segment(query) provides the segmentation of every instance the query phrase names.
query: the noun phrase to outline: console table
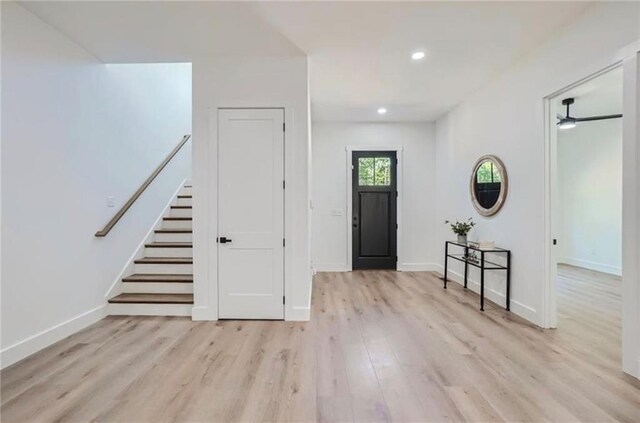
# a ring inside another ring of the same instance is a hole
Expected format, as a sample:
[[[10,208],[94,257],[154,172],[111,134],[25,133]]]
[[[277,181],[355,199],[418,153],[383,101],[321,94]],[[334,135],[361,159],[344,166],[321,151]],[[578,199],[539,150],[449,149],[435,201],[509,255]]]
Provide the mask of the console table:
[[[444,289],[447,289],[447,281],[448,259],[450,258],[464,263],[464,288],[467,289],[468,275],[468,266],[470,265],[480,269],[480,310],[484,312],[484,282],[485,270],[497,270],[506,272],[506,310],[510,311],[510,275],[511,251],[500,248],[496,248],[489,250],[483,249],[467,244],[459,243],[455,241],[445,241],[444,279]],[[506,265],[502,265],[486,260],[485,254],[504,254],[506,258]],[[449,254],[449,246],[459,247],[463,249],[464,254]],[[480,256],[478,260],[469,259],[469,250],[478,252]]]

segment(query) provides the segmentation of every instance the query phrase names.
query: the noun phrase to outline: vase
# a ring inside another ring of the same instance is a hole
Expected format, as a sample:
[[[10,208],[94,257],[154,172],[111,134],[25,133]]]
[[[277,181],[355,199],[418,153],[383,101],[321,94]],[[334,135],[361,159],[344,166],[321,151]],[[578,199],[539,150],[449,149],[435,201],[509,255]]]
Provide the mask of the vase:
[[[457,242],[461,244],[467,244],[467,235],[457,235]]]

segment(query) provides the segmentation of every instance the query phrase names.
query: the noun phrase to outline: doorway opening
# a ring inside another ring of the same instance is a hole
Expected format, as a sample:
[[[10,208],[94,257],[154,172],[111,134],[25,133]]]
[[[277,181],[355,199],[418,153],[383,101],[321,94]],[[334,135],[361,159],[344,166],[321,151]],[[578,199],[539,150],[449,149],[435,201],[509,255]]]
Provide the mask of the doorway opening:
[[[386,269],[397,270],[397,231],[398,227],[397,214],[398,187],[397,169],[398,159],[396,151],[352,151],[352,212],[351,216],[352,246],[352,270]]]
[[[623,118],[623,68],[618,66],[564,91],[549,99],[550,123],[550,159],[551,187],[550,212],[552,243],[551,268],[555,299],[553,306],[551,327],[558,327],[570,333],[578,349],[588,351],[596,347],[601,356],[610,358],[612,367],[618,367],[622,359],[622,266]]]

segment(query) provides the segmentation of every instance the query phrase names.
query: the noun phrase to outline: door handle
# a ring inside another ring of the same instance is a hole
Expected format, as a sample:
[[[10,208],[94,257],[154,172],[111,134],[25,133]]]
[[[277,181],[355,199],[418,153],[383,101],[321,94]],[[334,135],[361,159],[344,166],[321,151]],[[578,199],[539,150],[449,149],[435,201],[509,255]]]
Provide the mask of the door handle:
[[[220,237],[219,239],[219,243],[225,244],[226,243],[231,243],[232,241],[233,240],[225,237]]]

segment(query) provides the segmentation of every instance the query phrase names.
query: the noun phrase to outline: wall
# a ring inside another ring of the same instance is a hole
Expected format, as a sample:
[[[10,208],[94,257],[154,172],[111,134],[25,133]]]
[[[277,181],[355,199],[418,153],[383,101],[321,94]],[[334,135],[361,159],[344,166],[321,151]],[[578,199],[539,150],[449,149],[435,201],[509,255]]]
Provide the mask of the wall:
[[[614,274],[621,275],[622,235],[622,119],[580,123],[574,129],[558,131],[558,180],[560,215],[559,230],[559,262],[583,267]]]
[[[307,66],[306,56],[283,56],[262,58],[222,57],[211,59],[198,59],[193,62],[193,118],[194,245],[194,294],[195,298],[194,319],[218,319],[217,278],[217,218],[216,214],[217,206],[216,172],[217,164],[217,107],[284,107],[287,129],[285,135],[285,177],[287,184],[285,195],[285,292],[286,298],[285,319],[290,320],[308,320],[310,313],[311,281],[310,266],[309,205],[309,154],[310,150]]]
[[[545,198],[544,97],[606,67],[618,59],[618,50],[638,39],[638,3],[598,3],[590,8],[578,20],[487,86],[469,98],[437,122],[436,136],[437,190],[436,202],[438,219],[473,216],[479,225],[471,232],[472,237],[494,239],[497,244],[513,250],[512,311],[540,325],[544,325],[546,316],[542,307],[545,288]],[[475,213],[468,195],[468,180],[473,163],[482,154],[496,154],[503,160],[509,173],[510,191],[504,207],[494,218],[484,218]],[[501,276],[489,278],[487,283],[490,297],[497,300],[503,300],[504,284]],[[447,229],[442,226],[436,245],[441,252],[443,240],[452,237]],[[471,273],[472,278],[478,279],[477,273]],[[452,269],[461,272],[457,266]]]
[[[2,358],[5,366],[104,316],[105,294],[180,182],[190,175],[191,153],[189,143],[154,182],[106,238],[96,239],[93,234],[103,226],[191,128],[191,65],[105,65],[74,43],[14,3],[3,2],[2,9]],[[115,208],[107,208],[107,196],[115,196]]]
[[[402,210],[399,231],[400,236],[398,268],[402,270],[433,270],[435,260],[432,239],[436,232],[435,198],[435,126],[430,123],[339,123],[315,122],[313,128],[313,163],[312,190],[313,212],[312,239],[312,263],[318,271],[349,271],[348,260],[351,254],[347,246],[347,238],[351,220],[347,213],[347,146],[360,147],[401,147],[403,163]],[[332,216],[332,210],[341,210],[342,216]]]

